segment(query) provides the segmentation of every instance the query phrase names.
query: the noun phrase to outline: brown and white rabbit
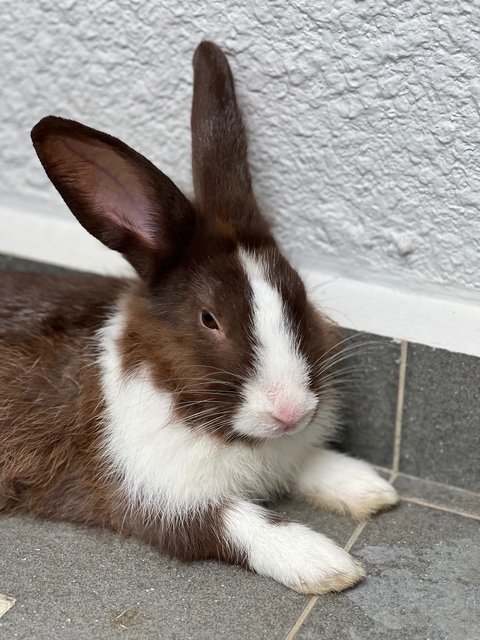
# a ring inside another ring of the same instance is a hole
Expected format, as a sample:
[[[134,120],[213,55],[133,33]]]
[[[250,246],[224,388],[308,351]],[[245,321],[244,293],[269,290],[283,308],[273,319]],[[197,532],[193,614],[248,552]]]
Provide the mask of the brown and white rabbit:
[[[339,333],[308,301],[302,280],[279,251],[253,196],[247,158],[247,144],[228,61],[216,45],[203,41],[194,55],[194,90],[192,114],[194,206],[182,195],[173,182],[141,155],[113,137],[64,118],[46,117],[33,128],[32,141],[45,171],[79,222],[106,246],[123,254],[139,274],[138,280],[3,273],[0,279],[0,510],[107,527],[137,537],[183,560],[214,558],[243,565],[305,594],[340,590],[354,585],[365,573],[348,553],[321,534],[270,512],[259,503],[286,492],[361,519],[398,501],[394,489],[365,463],[323,447],[335,429],[336,394],[331,375],[339,351]]]

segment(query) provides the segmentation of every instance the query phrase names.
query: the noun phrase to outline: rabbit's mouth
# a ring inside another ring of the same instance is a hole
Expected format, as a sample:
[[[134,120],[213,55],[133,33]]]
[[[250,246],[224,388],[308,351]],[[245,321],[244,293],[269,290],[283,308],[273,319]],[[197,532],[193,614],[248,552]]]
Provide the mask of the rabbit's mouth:
[[[275,394],[261,393],[256,385],[251,384],[244,391],[244,400],[233,419],[233,430],[238,434],[254,438],[265,439],[275,439],[293,435],[305,429],[312,421],[317,411],[318,402],[314,394],[305,389],[297,389],[294,394],[291,390],[275,391]]]

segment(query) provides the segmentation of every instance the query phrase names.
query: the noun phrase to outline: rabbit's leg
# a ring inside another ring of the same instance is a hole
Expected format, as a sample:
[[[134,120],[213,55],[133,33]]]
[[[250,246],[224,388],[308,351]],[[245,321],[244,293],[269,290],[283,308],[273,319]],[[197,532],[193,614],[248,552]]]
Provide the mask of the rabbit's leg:
[[[349,513],[358,520],[364,519],[379,511],[394,505],[398,500],[397,493],[389,483],[380,477],[372,467],[367,463],[330,450],[314,448],[297,478],[296,490],[301,496],[317,505],[343,514]]]
[[[224,508],[222,534],[227,549],[235,549],[244,556],[246,566],[261,575],[270,577],[290,588],[302,593],[317,594],[333,591],[340,591],[352,586],[362,579],[364,572],[362,568],[348,553],[325,536],[315,532],[303,525],[286,521],[274,513],[254,504],[244,501],[240,501]]]
[[[163,540],[150,538],[149,542],[156,544],[180,559],[188,561],[215,558],[231,564],[239,564],[301,593],[318,594],[333,591],[341,591],[354,585],[362,579],[365,574],[362,568],[347,552],[325,536],[299,524],[286,521],[276,514],[258,505],[243,500],[208,509],[191,517],[179,517],[167,527],[163,526],[160,535]]]
[[[365,576],[363,569],[347,552],[325,536],[310,529],[303,525],[282,520],[278,515],[259,506],[246,502],[240,502],[226,509],[224,517],[226,542],[242,550],[246,555],[247,566],[261,575],[270,577],[283,584],[299,592],[309,594],[318,594],[333,591],[341,591],[354,585]]]

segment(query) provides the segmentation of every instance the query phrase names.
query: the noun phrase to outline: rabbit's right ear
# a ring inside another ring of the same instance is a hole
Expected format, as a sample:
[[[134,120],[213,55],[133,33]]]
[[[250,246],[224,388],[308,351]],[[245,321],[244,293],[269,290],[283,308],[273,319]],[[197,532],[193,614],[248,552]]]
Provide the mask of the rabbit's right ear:
[[[232,73],[226,57],[217,45],[204,40],[196,49],[193,60],[194,72],[194,85],[191,120],[192,136],[192,162],[194,186],[196,202],[205,212],[219,218],[228,217],[229,221],[238,224],[248,224],[252,216],[259,216],[253,193],[247,155],[247,138],[241,115],[237,103]]]
[[[194,224],[193,208],[173,182],[144,157],[116,138],[73,121],[50,116],[41,120],[32,130],[32,141],[39,158],[48,176],[78,221],[93,235],[108,247],[123,254],[143,279],[152,282],[158,273],[176,258],[188,239]]]

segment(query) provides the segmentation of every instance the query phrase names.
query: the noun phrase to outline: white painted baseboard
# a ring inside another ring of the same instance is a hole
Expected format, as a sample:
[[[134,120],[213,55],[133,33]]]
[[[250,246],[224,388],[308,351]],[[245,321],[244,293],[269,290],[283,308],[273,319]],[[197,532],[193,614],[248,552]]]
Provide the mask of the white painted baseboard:
[[[476,298],[476,292],[470,292],[467,298],[462,290],[457,297],[450,291],[446,297],[435,291],[405,289],[375,282],[346,277],[330,268],[328,272],[319,270],[301,270],[311,292],[311,298],[335,321],[347,328],[414,342],[480,357],[480,295]],[[122,257],[107,249],[85,231],[76,221],[60,217],[22,212],[0,205],[0,253],[4,253],[85,271],[111,275],[130,275],[133,271]]]

